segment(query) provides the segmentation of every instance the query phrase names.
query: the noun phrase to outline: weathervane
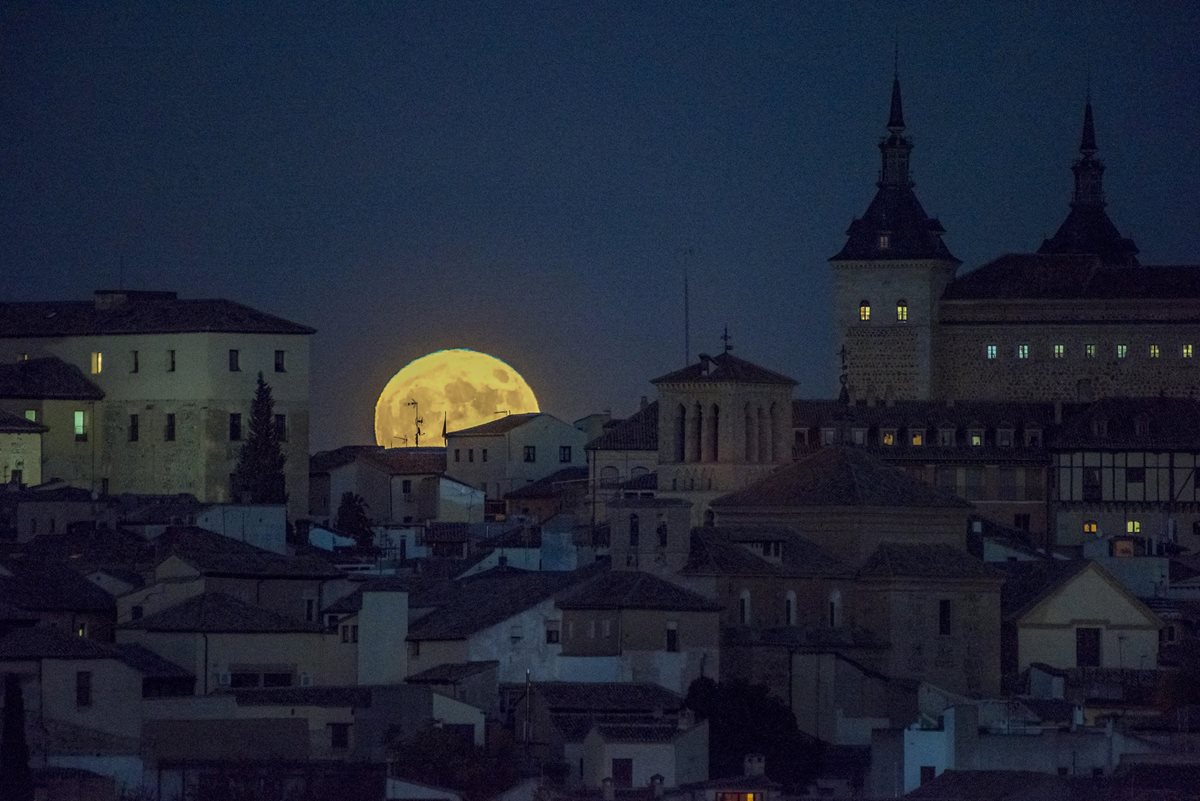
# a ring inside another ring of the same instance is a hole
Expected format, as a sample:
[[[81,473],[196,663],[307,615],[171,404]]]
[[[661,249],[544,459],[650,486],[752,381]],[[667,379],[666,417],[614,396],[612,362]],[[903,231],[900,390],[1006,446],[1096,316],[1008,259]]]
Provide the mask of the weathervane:
[[[420,447],[420,438],[422,434],[421,425],[423,424],[423,420],[419,414],[419,405],[416,399],[411,399],[405,404],[414,408],[415,434],[415,447]]]

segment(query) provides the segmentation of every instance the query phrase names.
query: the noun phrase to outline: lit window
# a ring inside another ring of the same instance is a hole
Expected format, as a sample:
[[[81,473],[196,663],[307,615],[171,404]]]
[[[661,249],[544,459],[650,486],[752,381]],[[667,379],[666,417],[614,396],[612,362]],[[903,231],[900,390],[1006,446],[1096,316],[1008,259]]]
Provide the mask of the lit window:
[[[1094,520],[1088,520],[1083,523],[1083,533],[1086,534],[1094,535],[1098,534],[1098,523]]]
[[[987,344],[986,347],[986,358],[989,360],[993,360],[997,359],[998,353],[998,346],[995,344]]]
[[[1149,347],[1149,358],[1160,358],[1160,349],[1159,345],[1155,344],[1151,344]]]
[[[908,320],[908,306],[905,300],[900,300],[897,304],[896,312],[898,321],[904,322]]]
[[[922,446],[924,439],[924,431],[922,430],[912,431],[910,441],[912,446]]]
[[[103,365],[103,356],[102,352],[91,352],[91,374],[98,374],[102,373]]]
[[[859,313],[860,321],[869,321],[871,316],[871,308],[868,300],[864,300],[860,302]]]
[[[37,411],[34,409],[27,409],[24,413],[25,419],[35,422],[37,421]]]
[[[1017,347],[1017,359],[1029,359],[1029,344],[1019,344]]]
[[[894,446],[895,442],[895,432],[891,430],[882,431],[881,440],[883,445],[888,446]]]
[[[1085,356],[1088,358],[1095,358],[1097,352],[1095,344],[1085,344]]]
[[[1126,524],[1127,534],[1140,534],[1141,529],[1140,526],[1140,521],[1136,520],[1128,520]]]
[[[970,434],[970,443],[972,447],[981,447],[984,443],[984,436],[982,431],[972,431]]]
[[[1063,358],[1065,355],[1065,346],[1062,344],[1055,344],[1053,347],[1054,358],[1059,359]]]
[[[84,410],[75,410],[73,414],[74,430],[74,436],[76,441],[87,441],[88,436],[86,414]]]
[[[879,250],[886,250],[890,248],[890,235],[885,233],[879,235]]]
[[[1182,357],[1187,359],[1193,358],[1193,344],[1184,344],[1182,347]]]
[[[1128,346],[1125,344],[1118,344],[1116,347],[1116,355],[1118,359],[1122,359],[1126,358],[1128,350]]]

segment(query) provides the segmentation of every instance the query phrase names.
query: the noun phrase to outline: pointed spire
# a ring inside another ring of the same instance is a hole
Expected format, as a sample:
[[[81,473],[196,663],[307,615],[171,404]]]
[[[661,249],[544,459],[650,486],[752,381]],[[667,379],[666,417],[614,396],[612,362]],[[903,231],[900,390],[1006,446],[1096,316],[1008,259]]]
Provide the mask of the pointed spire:
[[[894,78],[891,97],[890,112],[887,127],[890,131],[897,133],[904,130],[905,126],[903,117],[900,84],[897,73]]]
[[[1098,149],[1096,144],[1090,90],[1089,88],[1085,105],[1084,117],[1080,148],[1080,152],[1085,156],[1090,156],[1096,153]]]

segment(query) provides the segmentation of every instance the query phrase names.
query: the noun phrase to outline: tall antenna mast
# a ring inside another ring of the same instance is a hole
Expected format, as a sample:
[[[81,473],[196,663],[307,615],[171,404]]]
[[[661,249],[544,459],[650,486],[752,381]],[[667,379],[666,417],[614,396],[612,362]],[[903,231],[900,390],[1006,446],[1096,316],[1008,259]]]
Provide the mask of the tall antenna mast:
[[[682,248],[683,276],[683,299],[684,321],[684,341],[685,355],[684,366],[689,365],[691,360],[690,339],[690,296],[688,270],[689,262],[694,252],[691,246]]]
[[[417,400],[411,399],[405,404],[414,408],[415,430],[415,447],[420,447],[420,438],[422,433],[421,426],[423,424],[423,420],[419,414],[419,406]]]

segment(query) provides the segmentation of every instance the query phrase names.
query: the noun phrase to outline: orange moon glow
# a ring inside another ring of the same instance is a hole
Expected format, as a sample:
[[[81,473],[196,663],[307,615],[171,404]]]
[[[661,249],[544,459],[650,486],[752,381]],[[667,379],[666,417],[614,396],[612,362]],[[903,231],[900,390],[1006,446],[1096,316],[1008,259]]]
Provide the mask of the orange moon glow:
[[[538,403],[530,386],[518,372],[503,361],[487,354],[467,349],[449,349],[432,353],[412,361],[392,377],[378,399],[375,410],[375,433],[377,444],[387,447],[413,447],[417,445],[416,422],[417,412],[422,419],[420,446],[443,446],[445,442],[442,436],[443,418],[449,431],[467,428],[493,420],[507,413],[539,412]]]

